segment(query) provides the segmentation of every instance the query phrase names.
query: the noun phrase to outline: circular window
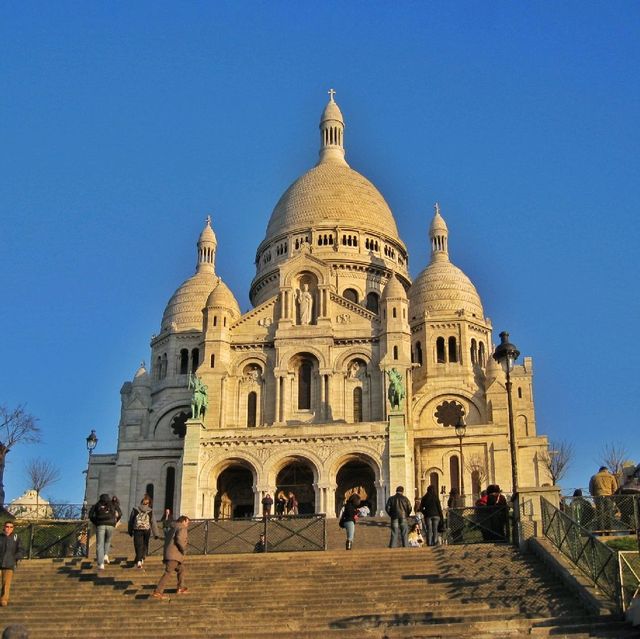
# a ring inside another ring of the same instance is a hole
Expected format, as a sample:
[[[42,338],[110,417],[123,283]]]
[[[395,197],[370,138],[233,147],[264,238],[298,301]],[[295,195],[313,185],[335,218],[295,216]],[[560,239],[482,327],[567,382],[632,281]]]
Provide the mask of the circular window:
[[[465,409],[461,404],[453,400],[449,401],[445,401],[438,405],[435,411],[434,416],[437,423],[447,427],[455,426],[458,422],[465,414]]]

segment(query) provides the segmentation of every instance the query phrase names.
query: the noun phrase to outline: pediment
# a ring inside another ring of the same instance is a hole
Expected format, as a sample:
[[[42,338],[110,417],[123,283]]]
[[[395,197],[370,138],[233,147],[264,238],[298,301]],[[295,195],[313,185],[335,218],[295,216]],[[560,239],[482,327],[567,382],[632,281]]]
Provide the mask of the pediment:
[[[330,296],[330,300],[332,305],[332,320],[337,324],[347,327],[353,323],[379,323],[379,316],[358,304],[332,292]]]

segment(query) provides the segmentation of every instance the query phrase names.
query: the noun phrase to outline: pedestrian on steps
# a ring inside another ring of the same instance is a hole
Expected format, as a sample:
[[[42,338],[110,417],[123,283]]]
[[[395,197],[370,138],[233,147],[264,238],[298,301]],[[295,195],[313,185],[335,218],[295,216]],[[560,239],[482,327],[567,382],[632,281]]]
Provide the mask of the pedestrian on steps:
[[[155,539],[159,538],[158,528],[153,516],[152,502],[150,496],[146,494],[143,497],[139,506],[132,509],[129,519],[128,526],[128,533],[133,539],[135,555],[134,561],[137,568],[141,570],[149,549],[149,541],[152,533]]]
[[[385,510],[391,519],[391,535],[389,544],[389,548],[396,547],[399,536],[402,547],[407,547],[408,543],[408,520],[412,510],[412,506],[410,501],[404,494],[404,490],[403,486],[397,486],[395,494],[388,499],[385,506]]]
[[[434,546],[438,545],[439,538],[438,529],[440,522],[444,520],[442,508],[435,486],[429,485],[425,494],[421,499],[420,508],[424,518],[427,543],[428,546]]]
[[[11,521],[5,521],[0,536],[0,576],[1,580],[0,589],[0,605],[4,607],[8,606],[11,586],[14,573],[18,560],[22,558],[24,553],[18,536],[14,531],[14,523]]]
[[[346,501],[341,517],[341,521],[346,533],[346,550],[352,550],[355,532],[355,526],[358,516],[358,507],[360,506],[361,500],[357,493],[353,493]]]
[[[188,594],[188,590],[184,584],[184,574],[185,576],[184,563],[187,554],[188,536],[188,526],[190,521],[187,516],[182,515],[174,522],[173,527],[174,534],[171,541],[165,548],[163,556],[163,560],[165,567],[165,571],[152,595],[153,598],[163,600],[170,598],[164,594],[164,590],[171,578],[172,573],[176,572],[177,580],[177,594],[180,595]]]
[[[91,507],[89,514],[89,518],[96,528],[96,553],[98,570],[104,570],[104,564],[109,562],[109,555],[111,540],[116,524],[120,519],[122,515],[121,511],[118,505],[110,499],[109,495],[105,493],[100,495],[99,501]]]

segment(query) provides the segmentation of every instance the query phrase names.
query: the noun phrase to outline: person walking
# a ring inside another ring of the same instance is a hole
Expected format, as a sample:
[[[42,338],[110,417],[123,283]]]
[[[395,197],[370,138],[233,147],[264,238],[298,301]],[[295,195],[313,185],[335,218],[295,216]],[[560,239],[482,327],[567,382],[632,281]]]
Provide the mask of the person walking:
[[[4,607],[8,606],[11,587],[15,569],[19,559],[24,555],[22,546],[18,536],[14,531],[14,523],[11,521],[5,521],[0,536],[0,571],[1,577],[0,606]]]
[[[271,515],[271,511],[273,504],[273,499],[268,492],[261,501],[263,509],[263,516],[267,517]]]
[[[109,495],[105,493],[100,495],[99,501],[91,507],[89,514],[89,518],[96,528],[96,554],[98,570],[104,570],[104,564],[109,562],[109,554],[112,536],[117,522],[122,516],[119,506],[110,499]]]
[[[411,501],[404,495],[404,486],[397,486],[395,495],[391,496],[386,502],[385,509],[391,520],[391,532],[389,548],[396,547],[399,536],[402,547],[407,547],[408,542],[407,538],[408,534],[408,519],[412,511]]]
[[[133,539],[135,555],[134,561],[137,568],[141,569],[145,559],[148,554],[150,537],[153,533],[154,538],[158,539],[159,535],[157,526],[153,516],[152,502],[149,496],[145,494],[142,499],[140,505],[132,509],[128,523],[128,533]]]
[[[444,520],[443,513],[439,498],[433,485],[430,485],[421,500],[420,505],[420,510],[423,514],[426,530],[426,538],[428,546],[437,546],[439,540],[438,529],[440,522]]]
[[[285,496],[283,491],[280,491],[277,496],[275,508],[276,515],[280,518],[285,514],[285,510],[287,503],[287,499]]]
[[[163,555],[163,560],[165,567],[165,571],[152,594],[152,598],[163,600],[170,599],[164,592],[173,572],[177,574],[177,594],[181,595],[188,594],[188,590],[184,584],[184,577],[185,575],[184,564],[187,552],[188,538],[188,526],[190,521],[187,516],[182,515],[174,522],[173,527],[174,534],[170,543],[165,547]]]
[[[355,532],[355,526],[358,516],[358,507],[360,506],[361,500],[357,493],[353,493],[346,501],[344,507],[341,517],[341,521],[345,530],[346,536],[346,550],[352,550]]]
[[[298,500],[293,492],[289,492],[287,501],[286,506],[286,515],[298,515]]]
[[[589,491],[594,498],[596,511],[598,531],[609,531],[611,528],[614,510],[613,496],[618,488],[618,483],[615,476],[610,472],[606,466],[601,466],[598,472],[590,478]]]

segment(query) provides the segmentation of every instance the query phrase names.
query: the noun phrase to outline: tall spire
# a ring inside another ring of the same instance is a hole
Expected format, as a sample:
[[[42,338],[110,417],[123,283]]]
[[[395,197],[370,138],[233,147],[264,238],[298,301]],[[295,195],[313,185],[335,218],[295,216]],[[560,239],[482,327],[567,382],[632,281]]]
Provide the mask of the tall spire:
[[[437,201],[434,206],[434,216],[430,226],[429,235],[431,242],[431,261],[449,260],[448,251],[448,228],[440,212],[440,206]]]
[[[320,163],[330,161],[346,163],[344,157],[345,153],[344,148],[344,120],[341,112],[334,98],[336,92],[333,88],[328,91],[330,98],[322,114],[320,124],[321,138],[320,159]]]
[[[197,245],[197,272],[215,273],[215,253],[217,244],[217,240],[214,232],[211,226],[211,217],[207,216],[205,226],[199,237]]]

